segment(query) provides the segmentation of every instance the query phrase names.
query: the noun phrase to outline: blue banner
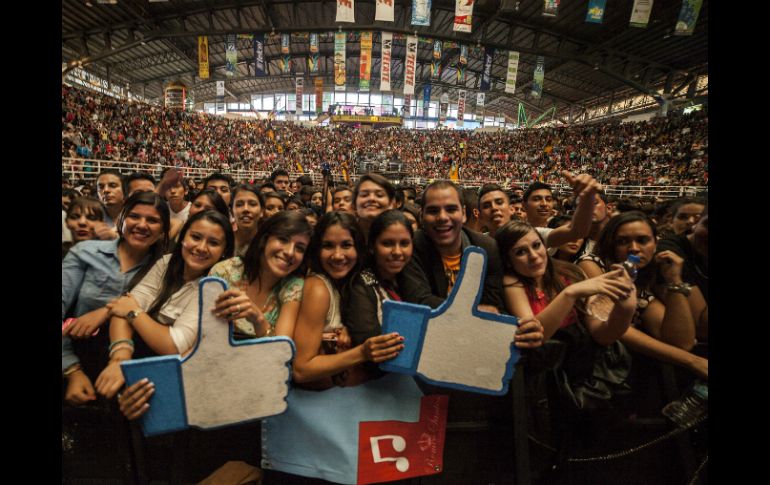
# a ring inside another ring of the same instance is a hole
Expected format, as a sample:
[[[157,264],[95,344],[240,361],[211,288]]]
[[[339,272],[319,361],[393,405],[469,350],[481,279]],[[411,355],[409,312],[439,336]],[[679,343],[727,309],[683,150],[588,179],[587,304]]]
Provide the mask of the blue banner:
[[[587,13],[585,21],[591,23],[596,23],[600,24],[603,23],[603,17],[605,12],[606,0],[589,0]]]
[[[255,76],[262,77],[267,75],[265,64],[264,51],[264,47],[265,33],[254,34],[253,44],[255,63]]]
[[[310,46],[310,55],[308,59],[308,64],[309,72],[313,73],[317,73],[319,68],[319,37],[318,33],[311,33],[309,38]]]
[[[676,24],[674,35],[678,35],[685,36],[693,34],[702,3],[702,0],[683,0],[682,6],[680,11],[679,18]]]
[[[480,91],[489,91],[491,87],[491,72],[495,49],[494,48],[486,47],[484,53],[484,66],[480,86]]]
[[[232,76],[234,75],[237,63],[237,35],[226,35],[226,76]]]
[[[542,95],[544,76],[544,56],[537,56],[537,62],[532,84],[532,91],[531,93],[533,97],[539,97]]]
[[[430,26],[430,20],[431,0],[413,0],[412,5],[411,25]]]
[[[424,86],[423,97],[423,119],[427,119],[429,111],[429,106],[431,94],[432,87],[429,83]]]

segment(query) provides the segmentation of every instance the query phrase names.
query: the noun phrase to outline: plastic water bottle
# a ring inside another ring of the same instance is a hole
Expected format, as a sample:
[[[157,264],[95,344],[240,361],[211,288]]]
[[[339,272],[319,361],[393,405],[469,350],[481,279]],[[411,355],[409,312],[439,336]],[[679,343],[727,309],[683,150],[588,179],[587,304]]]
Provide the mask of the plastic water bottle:
[[[607,321],[615,303],[607,296],[603,294],[597,294],[590,297],[587,302],[586,307],[586,312],[601,321]],[[640,261],[639,255],[629,255],[622,265],[630,277],[633,282],[636,279],[637,273],[636,265],[638,265]]]
[[[693,426],[700,418],[708,416],[708,384],[701,381],[696,381],[693,385],[681,398],[666,405],[662,410],[662,414],[668,418],[678,426],[682,428],[687,428]]]

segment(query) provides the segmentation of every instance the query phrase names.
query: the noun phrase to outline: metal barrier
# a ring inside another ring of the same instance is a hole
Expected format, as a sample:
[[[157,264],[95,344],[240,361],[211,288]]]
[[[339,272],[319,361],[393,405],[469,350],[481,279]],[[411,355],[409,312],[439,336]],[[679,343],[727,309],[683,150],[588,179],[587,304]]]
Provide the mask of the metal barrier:
[[[62,175],[71,179],[94,180],[100,171],[107,168],[117,169],[121,174],[126,174],[136,171],[146,172],[158,178],[164,169],[174,167],[170,165],[152,164],[111,160],[87,159],[78,158],[62,157]],[[708,186],[636,186],[604,185],[605,191],[608,195],[621,197],[642,198],[654,197],[663,198],[673,198],[699,196],[708,196]],[[265,179],[270,176],[270,171],[248,170],[223,170],[237,180]],[[186,176],[201,180],[216,170],[208,168],[182,167]],[[397,185],[424,185],[439,179],[409,176],[401,180]],[[486,183],[501,183],[501,181],[492,179],[478,180],[461,180],[456,182],[463,187],[480,187]],[[312,173],[290,172],[290,178],[295,179],[302,175],[309,175],[312,179],[314,184],[321,185],[323,176],[319,173]],[[555,189],[566,192],[571,192],[570,187],[559,181],[549,184]],[[508,184],[525,188],[532,182],[526,181],[513,181]],[[335,182],[344,182],[343,175],[333,173],[332,178]],[[350,183],[355,183],[361,175],[350,175]]]

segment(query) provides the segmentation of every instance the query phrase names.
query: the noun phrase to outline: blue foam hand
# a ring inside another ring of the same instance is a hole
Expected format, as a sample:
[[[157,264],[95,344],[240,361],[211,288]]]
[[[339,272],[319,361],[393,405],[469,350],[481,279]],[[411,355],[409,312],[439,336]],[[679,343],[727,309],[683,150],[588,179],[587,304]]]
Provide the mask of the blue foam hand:
[[[481,299],[487,259],[484,249],[471,246],[464,251],[460,271],[455,284],[447,299],[434,311],[428,306],[387,300],[383,305],[383,333],[397,332],[405,337],[404,348],[396,358],[380,365],[382,370],[420,376],[425,381],[435,385],[486,394],[501,395],[506,393],[513,374],[513,367],[519,357],[519,352],[513,345],[513,339],[518,327],[516,317],[479,311],[477,307]]]
[[[221,278],[208,277],[200,280],[198,341],[190,354],[183,359],[178,355],[132,360],[120,363],[128,386],[145,377],[155,384],[155,392],[150,401],[150,409],[142,418],[142,427],[146,436],[176,431],[191,426],[208,429],[255,420],[283,413],[287,407],[286,399],[291,372],[290,363],[294,355],[294,343],[287,337],[274,337],[234,341],[232,337],[232,323],[228,324],[211,312],[217,298],[228,286]]]

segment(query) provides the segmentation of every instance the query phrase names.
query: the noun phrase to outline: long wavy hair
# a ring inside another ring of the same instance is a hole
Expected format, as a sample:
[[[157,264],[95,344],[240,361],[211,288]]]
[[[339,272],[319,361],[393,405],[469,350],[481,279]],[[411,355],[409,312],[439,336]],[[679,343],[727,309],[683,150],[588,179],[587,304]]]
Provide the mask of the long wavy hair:
[[[232,257],[235,245],[234,234],[228,217],[213,209],[209,209],[195,214],[188,219],[180,231],[179,236],[179,243],[174,247],[157,296],[151,305],[147,313],[155,318],[165,302],[185,284],[184,277],[185,264],[182,254],[184,238],[194,223],[200,220],[206,220],[221,227],[225,234],[225,249],[220,260]]]
[[[314,273],[326,275],[338,288],[344,287],[347,282],[352,280],[352,277],[362,269],[367,251],[363,233],[359,227],[355,217],[350,213],[338,211],[332,211],[323,215],[316,226],[309,248],[310,260],[310,268]],[[320,260],[320,254],[322,247],[323,237],[327,229],[333,225],[338,225],[350,233],[357,253],[357,261],[353,269],[340,281],[336,281],[324,270]]]
[[[402,224],[407,230],[413,240],[413,229],[410,223],[401,210],[397,209],[390,209],[377,216],[373,221],[368,233],[368,249],[366,261],[366,265],[379,276],[379,270],[376,264],[375,250],[377,238],[388,228],[395,224]]]
[[[261,221],[256,234],[249,245],[243,257],[244,265],[244,277],[250,284],[258,279],[261,265],[261,259],[264,254],[267,242],[270,236],[288,238],[300,234],[305,234],[309,239],[313,231],[304,216],[297,211],[281,211]],[[291,275],[302,276],[306,273],[307,257],[303,257],[302,263]]]
[[[116,228],[119,235],[118,245],[122,244],[125,240],[122,230],[125,219],[134,207],[141,204],[152,206],[157,210],[160,216],[162,225],[162,236],[150,247],[148,255],[150,259],[131,280],[128,285],[129,290],[135,286],[141,280],[160,257],[165,253],[169,243],[170,217],[168,205],[164,199],[154,192],[136,192],[125,200],[123,208],[116,221]]]
[[[514,276],[523,284],[529,294],[534,295],[536,290],[535,279],[517,272],[510,258],[510,251],[521,238],[534,231],[545,248],[546,243],[535,228],[526,221],[512,220],[497,230],[495,235],[503,265],[504,272],[509,275]],[[565,279],[572,283],[584,280],[585,276],[580,268],[573,264],[554,259],[546,252],[546,265],[542,283],[542,290],[551,300],[568,286]],[[584,310],[582,301],[575,304],[580,311]]]
[[[640,211],[628,211],[611,218],[599,235],[593,251],[598,258],[602,261],[605,271],[609,271],[612,264],[622,263],[623,261],[616,260],[617,234],[621,226],[629,223],[638,222],[642,222],[646,224],[650,227],[654,241],[657,241],[657,230],[655,224],[647,215]],[[656,280],[657,268],[653,260],[644,267],[637,270],[637,276],[635,282],[637,288],[649,290],[654,284]]]

